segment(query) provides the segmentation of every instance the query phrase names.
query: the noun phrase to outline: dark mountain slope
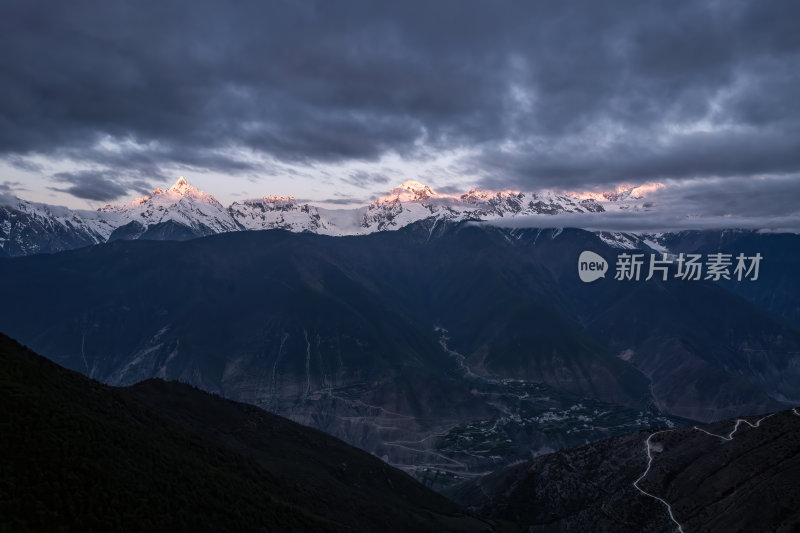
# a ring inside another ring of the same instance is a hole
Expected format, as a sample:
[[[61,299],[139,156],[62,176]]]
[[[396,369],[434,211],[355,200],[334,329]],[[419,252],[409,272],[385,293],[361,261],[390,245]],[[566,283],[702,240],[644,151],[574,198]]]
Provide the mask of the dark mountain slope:
[[[487,531],[487,524],[464,514],[458,507],[379,460],[332,437],[249,406],[216,397],[182,384],[151,380],[129,389],[110,388],[58,366],[0,335],[0,397],[3,407],[0,422],[0,458],[3,477],[0,486],[0,531],[60,529],[72,530],[325,531]]]
[[[172,220],[168,221],[152,224],[146,226],[136,221],[133,221],[116,228],[110,235],[107,242],[112,242],[120,240],[134,240],[138,239],[147,240],[171,240],[182,241],[210,235],[216,233],[205,225],[200,224],[196,227],[190,227]]]
[[[759,271],[758,283],[742,283],[735,280],[720,280],[719,285],[764,309],[781,316],[796,327],[800,327],[800,285],[796,281],[796,273],[800,271],[800,234],[787,234],[762,233],[755,231],[735,230],[723,231],[686,231],[665,235],[662,239],[664,246],[676,253],[712,253],[721,252],[731,254],[735,263],[735,257],[742,252],[746,256],[753,256],[757,253],[763,257]]]
[[[687,532],[792,532],[800,529],[800,416],[794,411],[784,411],[769,416],[749,418],[751,426],[741,421],[730,439],[726,440],[738,423],[732,419],[701,428],[720,437],[692,428],[665,430],[652,435],[644,432],[545,455],[446,491],[454,499],[487,516],[512,520],[534,532],[674,532],[680,526]],[[645,473],[648,463],[646,442],[650,443],[651,467],[637,485],[652,497],[644,494],[633,485]],[[674,520],[670,519],[666,505],[651,496],[661,498],[671,506]]]
[[[757,413],[781,408],[778,402],[800,400],[800,376],[795,370],[800,362],[800,332],[779,318],[710,281],[646,280],[646,267],[639,281],[615,281],[613,269],[619,250],[607,248],[593,233],[567,229],[552,238],[553,230],[516,230],[510,234],[553,279],[560,292],[553,299],[553,306],[580,324],[587,335],[644,373],[652,382],[651,392],[662,409],[680,416],[709,421],[744,413]],[[611,269],[606,278],[590,284],[581,283],[575,274],[577,256],[584,250],[593,250],[606,258]],[[757,282],[741,282],[768,292],[781,289]],[[789,263],[777,261],[784,270]]]
[[[454,242],[442,250],[409,231],[356,238],[333,238],[276,231],[235,233],[183,242],[117,242],[50,257],[30,256],[0,265],[0,296],[16,303],[15,312],[0,310],[0,324],[10,333],[61,364],[113,384],[129,384],[152,377],[182,380],[231,398],[252,403],[329,432],[399,465],[432,461],[438,452],[410,449],[407,444],[447,430],[457,424],[497,416],[496,404],[474,394],[475,384],[463,379],[456,359],[443,349],[434,326],[453,327],[459,337],[487,321],[498,323],[511,313],[523,313],[531,323],[510,333],[529,339],[492,354],[485,367],[504,376],[545,381],[568,392],[637,407],[646,403],[647,381],[635,370],[583,336],[567,320],[540,304],[530,304],[531,295],[517,295],[489,276],[477,283],[479,294],[452,303],[454,317],[445,316],[447,295],[459,292],[474,293],[467,284],[494,262],[517,259],[503,237],[469,227],[462,247],[460,234],[444,235]],[[507,311],[492,308],[493,292],[510,295],[513,306]],[[476,256],[468,247],[472,241],[487,247],[485,256]],[[502,332],[481,337],[480,343],[493,342]],[[548,338],[532,338],[537,331],[548,333]],[[465,258],[478,257],[469,268]]]
[[[472,224],[433,224],[429,220],[392,232],[337,238],[280,231],[238,232],[181,242],[118,242],[57,254],[0,261],[0,299],[14,303],[0,310],[0,327],[54,361],[111,384],[127,385],[152,377],[177,379],[236,400],[247,402],[324,430],[397,465],[433,467],[452,473],[479,469],[564,446],[567,430],[588,428],[575,443],[629,431],[648,415],[671,413],[706,420],[773,410],[800,395],[800,332],[714,284],[600,280],[592,284],[582,284],[576,275],[577,257],[586,248],[613,259],[614,251],[592,233],[580,230],[506,230]],[[572,418],[547,435],[535,433],[533,421],[553,409],[576,414],[582,399],[591,399],[591,422]],[[624,417],[604,425],[596,421],[613,406],[626,408]],[[469,455],[457,451],[451,430],[473,443]],[[508,430],[501,442],[489,434],[498,426]]]
[[[428,313],[430,321],[445,328],[452,340],[450,348],[464,355],[467,365],[480,374],[539,382],[582,396],[601,399],[627,405],[639,406],[647,401],[647,382],[640,373],[616,357],[575,322],[571,309],[558,303],[563,299],[562,288],[540,257],[502,230],[468,224],[450,225],[441,223],[425,232],[424,222],[394,233],[396,240],[415,239],[404,246],[415,251],[408,255],[418,262],[395,271],[413,271],[416,284],[398,280],[407,290],[408,307],[414,306]],[[575,237],[593,236],[587,232],[575,231]]]

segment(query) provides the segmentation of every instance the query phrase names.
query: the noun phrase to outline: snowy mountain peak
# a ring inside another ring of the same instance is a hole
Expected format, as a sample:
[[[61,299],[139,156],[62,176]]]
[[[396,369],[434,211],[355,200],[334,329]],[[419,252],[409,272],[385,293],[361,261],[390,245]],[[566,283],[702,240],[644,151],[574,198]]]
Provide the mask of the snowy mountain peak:
[[[125,206],[107,206],[100,211],[119,228],[133,222],[141,228],[145,228],[171,221],[187,227],[198,236],[240,229],[228,210],[211,195],[189,184],[184,177],[180,177],[168,190],[157,188],[149,195],[135,199]]]
[[[432,189],[428,186],[414,180],[409,179],[405,181],[396,188],[404,189],[410,191],[414,192],[419,191],[432,191]]]
[[[201,192],[198,188],[193,186],[189,184],[182,175],[170,188],[167,192],[173,192],[178,194],[183,195],[194,193],[196,194]]]
[[[414,180],[407,180],[398,186],[392,189],[385,195],[378,198],[374,203],[382,203],[399,201],[404,202],[422,201],[439,196],[431,187],[418,182]]]
[[[634,188],[628,188],[620,190],[603,192],[602,195],[606,200],[613,202],[622,201],[630,198],[633,199],[639,199],[640,197],[633,194],[634,192]]]
[[[285,196],[273,195],[263,196],[263,201],[267,203],[280,204],[295,204],[296,202],[294,196]]]
[[[614,190],[601,193],[602,199],[612,202],[631,200],[640,200],[648,196],[648,194],[658,190],[664,188],[664,184],[657,182],[652,182],[641,185],[620,185]]]
[[[608,194],[594,191],[570,192],[543,190],[532,192],[473,189],[464,194],[438,193],[429,186],[414,180],[407,180],[366,206],[353,209],[326,209],[299,202],[293,196],[267,196],[235,202],[225,208],[211,195],[190,184],[181,176],[167,191],[160,188],[123,206],[109,205],[95,211],[76,211],[0,196],[0,250],[9,256],[80,246],[124,238],[152,238],[157,235],[175,235],[176,228],[183,228],[181,235],[201,236],[231,231],[280,229],[298,232],[304,231],[328,235],[352,235],[399,229],[417,221],[429,219],[438,221],[493,220],[515,217],[613,211],[648,212],[655,204],[641,200],[651,192],[664,186],[658,182],[633,187],[625,185]],[[66,235],[55,248],[48,240],[62,234]],[[19,231],[21,216],[25,220],[25,231]]]
[[[165,190],[158,188],[154,189],[151,193],[152,194],[137,198],[124,207],[110,206],[103,207],[103,211],[121,211],[133,209],[138,207],[156,204],[163,206],[175,204],[185,199],[188,201],[198,201],[211,204],[219,204],[213,196],[188,183],[185,178],[181,176],[169,189]]]

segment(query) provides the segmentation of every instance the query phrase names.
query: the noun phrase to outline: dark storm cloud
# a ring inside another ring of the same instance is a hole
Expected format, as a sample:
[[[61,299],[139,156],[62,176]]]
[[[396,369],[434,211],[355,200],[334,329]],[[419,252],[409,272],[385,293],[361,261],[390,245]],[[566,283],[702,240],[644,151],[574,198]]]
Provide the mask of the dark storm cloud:
[[[736,177],[764,174],[783,174],[800,172],[800,131],[795,132],[793,127],[771,131],[730,131],[685,133],[666,142],[644,134],[639,139],[626,139],[607,150],[597,151],[575,152],[573,148],[539,150],[534,144],[513,153],[499,151],[484,153],[475,158],[474,165],[486,170],[485,186],[501,188],[511,182],[522,186],[535,184],[540,187],[558,187],[573,188],[595,184],[610,185],[625,182],[657,181],[672,178],[689,178],[713,176]]]
[[[365,188],[374,184],[387,184],[391,180],[383,174],[363,171],[362,170],[350,172],[348,175],[341,178],[344,182],[361,188]]]
[[[0,130],[0,149],[8,153],[47,152],[56,149],[93,157],[90,147],[104,135],[143,143],[158,142],[151,150],[164,159],[197,158],[200,149],[220,149],[241,144],[288,161],[328,161],[344,159],[375,159],[388,150],[408,151],[414,141],[427,134],[451,129],[453,138],[460,136],[459,117],[492,105],[475,90],[465,91],[458,85],[464,81],[481,88],[489,85],[479,67],[446,58],[426,60],[426,50],[415,42],[412,12],[402,12],[399,21],[365,4],[354,10],[347,6],[270,4],[234,7],[217,3],[189,9],[187,4],[145,5],[129,3],[53,5],[30,4],[3,6],[2,39],[3,49],[16,51],[7,58],[0,90],[3,117],[10,127]],[[219,170],[242,170],[237,162],[218,156],[210,163]],[[441,62],[452,63],[447,69],[454,80],[444,80]],[[450,96],[459,91],[466,93],[455,99]]]
[[[442,194],[447,194],[451,195],[456,194],[461,194],[466,192],[462,186],[454,185],[447,185],[443,186],[440,186],[435,189],[437,193]]]
[[[629,232],[638,233],[654,233],[670,231],[714,229],[731,229],[731,220],[724,217],[712,216],[700,218],[688,218],[684,216],[668,213],[649,214],[645,217],[633,212],[616,212],[608,213],[541,215],[535,215],[473,223],[480,225],[487,225],[514,228],[558,228],[575,227],[593,231]],[[733,227],[737,229],[752,229],[768,231],[800,233],[800,221],[796,215],[766,215],[762,213],[755,217],[738,217]]]
[[[722,179],[716,178],[683,181],[648,194],[647,199],[659,207],[661,211],[693,215],[712,216],[736,218],[741,217],[755,217],[761,214],[767,214],[773,216],[796,216],[800,227],[800,219],[797,199],[800,198],[800,175],[788,175],[786,176],[751,176]]]
[[[167,164],[235,173],[259,172],[259,164],[237,154],[243,149],[277,162],[308,164],[355,160],[373,161],[390,152],[413,158],[441,150],[466,149],[474,155],[459,164],[497,188],[597,187],[629,181],[791,174],[800,173],[800,109],[795,94],[800,82],[800,2],[745,2],[735,1],[699,2],[474,2],[382,3],[372,2],[270,3],[13,2],[0,4],[0,156],[53,155],[156,178]],[[71,194],[109,198],[127,185],[112,181],[103,191],[89,178],[70,183]],[[103,139],[123,144],[117,151],[101,148]],[[345,179],[368,183],[370,179],[351,175]]]
[[[53,181],[68,183],[68,187],[50,187],[51,190],[68,193],[79,198],[95,201],[110,201],[127,195],[131,190],[142,194],[148,194],[150,186],[144,181],[121,179],[116,176],[111,176],[106,172],[89,170],[74,172],[60,172],[52,176]]]
[[[42,166],[17,155],[10,155],[5,158],[8,163],[13,167],[24,171],[33,172],[39,172],[43,171]]]
[[[340,205],[345,206],[363,205],[369,203],[371,199],[364,197],[352,197],[346,196],[344,197],[340,197],[324,199],[315,201],[309,200],[305,200],[305,202],[315,203],[318,202],[324,204]]]
[[[642,206],[634,209],[616,210],[610,205],[608,211],[597,213],[568,213],[556,215],[537,215],[495,220],[486,224],[517,228],[534,227],[578,227],[593,230],[644,232],[673,231],[689,229],[712,229],[737,228],[800,232],[797,200],[800,196],[800,175],[780,176],[709,178],[668,182],[665,187],[648,193],[646,199],[637,202]]]
[[[8,193],[20,190],[25,190],[24,186],[20,182],[14,181],[9,181],[7,180],[0,183],[0,193]]]

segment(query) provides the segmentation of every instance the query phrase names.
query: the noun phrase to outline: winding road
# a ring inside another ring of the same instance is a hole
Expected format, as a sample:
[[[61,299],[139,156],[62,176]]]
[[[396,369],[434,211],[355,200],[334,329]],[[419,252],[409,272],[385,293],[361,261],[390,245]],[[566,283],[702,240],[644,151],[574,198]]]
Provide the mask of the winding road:
[[[671,504],[664,499],[640,488],[638,484],[647,476],[651,469],[653,460],[652,438],[657,435],[676,430],[660,430],[649,435],[645,442],[645,448],[648,461],[646,470],[633,483],[633,487],[643,495],[654,499],[662,503],[665,507],[671,520],[676,525],[678,533],[685,533],[683,527],[675,517]],[[754,423],[742,418],[737,419],[732,430],[726,435],[720,435],[712,433],[696,426],[692,428],[696,430],[712,437],[718,438],[724,441],[730,441],[743,423],[752,428],[758,428],[762,422],[777,413],[772,413],[759,419]],[[800,412],[797,408],[792,408],[792,413],[800,417]]]
[[[645,447],[648,460],[647,468],[636,481],[633,482],[633,487],[637,489],[642,494],[661,502],[666,508],[670,518],[676,525],[680,533],[685,533],[681,525],[677,520],[674,515],[671,505],[665,500],[640,488],[637,484],[647,476],[651,468],[653,459],[651,444],[651,439],[655,436],[661,433],[666,433],[674,430],[661,430],[649,435],[645,442]]]

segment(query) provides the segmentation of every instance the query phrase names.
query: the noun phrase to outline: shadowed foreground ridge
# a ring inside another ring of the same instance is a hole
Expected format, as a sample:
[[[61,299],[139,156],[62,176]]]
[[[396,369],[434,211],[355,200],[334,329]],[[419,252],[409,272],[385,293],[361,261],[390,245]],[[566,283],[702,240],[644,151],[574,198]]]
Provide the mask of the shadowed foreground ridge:
[[[722,421],[708,425],[633,434],[545,455],[450,489],[447,493],[455,500],[486,516],[514,521],[530,532],[686,532],[800,532],[800,415],[796,409],[762,416]],[[648,451],[653,460],[648,470]]]
[[[489,531],[489,524],[466,515],[459,507],[372,456],[327,435],[255,408],[217,397],[182,384],[152,380],[126,389],[105,386],[42,358],[7,337],[0,334],[0,469],[3,473],[0,489],[0,531],[53,530],[94,531],[125,530],[283,531]]]

